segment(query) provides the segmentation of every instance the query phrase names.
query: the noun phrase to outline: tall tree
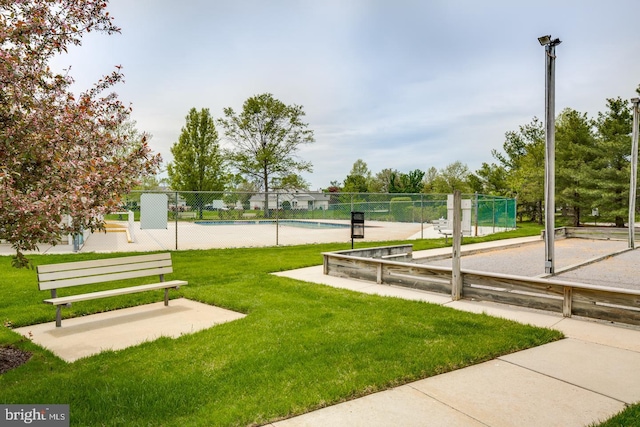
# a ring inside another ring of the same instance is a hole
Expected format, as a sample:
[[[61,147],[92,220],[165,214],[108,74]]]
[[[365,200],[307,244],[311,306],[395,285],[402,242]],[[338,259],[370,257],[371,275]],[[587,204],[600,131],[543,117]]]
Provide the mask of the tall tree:
[[[302,176],[295,174],[290,174],[273,180],[272,185],[275,190],[294,191],[302,190],[308,192],[310,185]]]
[[[172,189],[179,191],[192,192],[220,192],[224,190],[229,177],[225,169],[225,163],[220,147],[218,135],[213,119],[208,108],[204,108],[199,111],[193,107],[186,117],[186,123],[182,130],[178,140],[171,148],[174,159],[168,166],[168,175]],[[214,199],[216,195],[199,193],[184,193],[183,196],[189,205],[197,208],[201,219],[204,205]]]
[[[459,190],[464,193],[472,191],[467,180],[470,173],[467,166],[460,161],[456,161],[448,165],[444,168],[440,170],[433,183],[433,192],[438,193],[452,193],[456,190]]]
[[[597,171],[594,183],[599,195],[599,205],[612,219],[618,227],[622,227],[628,215],[629,173],[629,160],[631,143],[632,115],[628,102],[619,98],[606,100],[608,109],[605,113],[599,113],[596,122],[596,133],[598,153],[596,163],[594,167]]]
[[[473,191],[480,193],[501,196],[505,196],[510,195],[511,192],[507,183],[507,172],[504,166],[498,165],[494,163],[489,164],[484,161],[479,169],[473,174],[469,176],[469,182]]]
[[[368,192],[369,186],[371,179],[371,173],[366,162],[359,158],[353,165],[351,171],[344,181],[343,190],[344,192],[357,193],[363,193]]]
[[[393,174],[398,173],[397,171],[392,169],[386,168],[377,173],[371,180],[369,187],[369,191],[375,193],[388,193],[390,192],[392,176]]]
[[[420,193],[422,189],[422,181],[426,173],[418,169],[416,169],[405,174],[403,173],[401,174],[400,179],[402,187],[404,193]]]
[[[117,132],[130,112],[118,99],[115,93],[104,94],[123,78],[119,67],[88,90],[76,96],[70,89],[74,79],[68,74],[56,74],[48,66],[52,57],[65,53],[69,45],[80,45],[84,34],[92,30],[111,34],[119,32],[106,9],[107,1],[30,0],[30,1],[0,1],[0,185],[0,238],[9,242],[16,251],[14,266],[29,265],[22,251],[37,249],[39,243],[57,244],[62,233],[75,233],[83,229],[99,229],[104,227],[101,215],[120,208],[122,195],[128,193],[138,178],[156,171],[161,157],[152,155],[145,138],[134,141]]]
[[[518,201],[518,207],[521,211],[521,214],[527,213],[531,219],[541,224],[543,223],[544,185],[545,157],[545,143],[543,138],[528,145],[526,152],[518,161],[518,168],[510,171],[508,179],[509,185],[513,188],[517,195]]]
[[[238,114],[231,108],[224,108],[225,119],[218,121],[224,127],[226,136],[233,146],[230,155],[231,161],[240,174],[247,176],[258,183],[265,193],[265,209],[268,205],[268,193],[274,178],[280,179],[293,174],[312,171],[312,164],[298,159],[296,154],[302,145],[314,142],[313,132],[302,120],[305,114],[302,107],[298,105],[289,106],[274,98],[272,94],[267,93],[250,97],[244,102],[242,111]]]
[[[582,214],[592,207],[594,192],[589,188],[593,188],[593,179],[596,174],[593,168],[596,164],[598,157],[592,123],[586,115],[571,109],[565,109],[556,120],[556,183],[557,203],[567,207],[573,220],[573,226],[580,226]]]
[[[434,185],[438,176],[438,170],[432,166],[427,170],[423,179],[423,183],[422,190],[423,193],[431,193],[435,192]]]
[[[493,155],[505,170],[507,175],[507,184],[517,195],[520,214],[528,213],[533,221],[537,219],[540,224],[543,220],[542,213],[544,194],[544,158],[545,130],[542,122],[534,117],[531,123],[519,127],[518,131],[509,131],[505,133],[505,141],[503,145],[504,154],[493,149]]]

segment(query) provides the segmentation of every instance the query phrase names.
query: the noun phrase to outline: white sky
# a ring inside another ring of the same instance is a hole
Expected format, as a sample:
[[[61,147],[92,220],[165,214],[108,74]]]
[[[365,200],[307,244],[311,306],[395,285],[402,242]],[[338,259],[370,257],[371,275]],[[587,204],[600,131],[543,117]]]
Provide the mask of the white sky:
[[[490,150],[502,148],[505,132],[530,122],[534,116],[544,119],[544,51],[536,38],[550,33],[564,42],[556,48],[556,112],[569,107],[594,117],[606,108],[606,98],[632,98],[640,81],[640,0],[540,0],[536,1],[484,0],[111,0],[108,9],[122,30],[122,35],[89,34],[81,45],[55,61],[54,68],[72,67],[71,73],[81,91],[122,64],[126,83],[115,88],[124,104],[131,103],[138,128],[153,135],[149,145],[169,162],[171,145],[176,142],[190,108],[209,108],[214,118],[222,118],[225,106],[239,111],[247,97],[267,92],[285,103],[302,105],[317,142],[303,147],[299,157],[314,164],[314,172],[303,175],[313,189],[326,188],[332,180],[343,181],[357,159],[363,159],[374,174],[387,167],[405,172],[415,169],[442,168],[459,159],[475,172],[483,162],[494,162]]]

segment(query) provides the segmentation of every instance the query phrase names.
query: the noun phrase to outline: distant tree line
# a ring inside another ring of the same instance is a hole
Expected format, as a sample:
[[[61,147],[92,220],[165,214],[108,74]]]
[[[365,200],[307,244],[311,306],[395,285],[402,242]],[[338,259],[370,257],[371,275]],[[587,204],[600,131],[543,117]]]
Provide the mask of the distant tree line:
[[[175,159],[168,167],[170,185],[180,191],[231,191],[254,192],[276,190],[308,190],[309,186],[299,173],[312,171],[312,164],[295,158],[299,146],[313,141],[313,133],[301,119],[304,114],[301,106],[287,106],[266,93],[248,99],[238,115],[230,108],[225,109],[225,118],[217,121],[230,146],[224,151],[208,109],[190,111],[178,142],[171,148]],[[606,110],[591,119],[584,113],[568,108],[561,112],[556,120],[556,204],[568,222],[576,226],[585,222],[606,221],[624,227],[628,207],[631,147],[632,113],[630,103],[620,98],[607,99]],[[530,122],[507,132],[501,150],[492,150],[493,163],[484,163],[473,173],[461,161],[455,161],[440,170],[433,167],[405,172],[388,167],[374,174],[363,159],[357,159],[345,179],[332,181],[324,191],[356,193],[450,193],[458,189],[463,193],[474,193],[517,198],[519,218],[542,222],[544,206],[545,131],[542,122],[536,116]],[[597,209],[598,218],[591,214]]]

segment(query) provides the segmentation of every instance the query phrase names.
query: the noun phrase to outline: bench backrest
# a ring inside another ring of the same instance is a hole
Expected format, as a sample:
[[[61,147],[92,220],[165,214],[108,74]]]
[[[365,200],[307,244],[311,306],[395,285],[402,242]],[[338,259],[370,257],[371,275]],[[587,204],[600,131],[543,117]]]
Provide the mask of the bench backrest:
[[[170,252],[158,254],[113,258],[90,261],[84,261],[43,265],[37,267],[39,290],[46,290],[126,279],[158,275],[163,282],[163,275],[173,272]]]

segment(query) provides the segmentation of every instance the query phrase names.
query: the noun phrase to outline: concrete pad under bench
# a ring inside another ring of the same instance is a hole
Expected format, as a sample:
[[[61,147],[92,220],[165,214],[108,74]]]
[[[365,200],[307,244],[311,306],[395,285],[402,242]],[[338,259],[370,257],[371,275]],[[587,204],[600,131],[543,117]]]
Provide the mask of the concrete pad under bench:
[[[74,318],[65,319],[64,327],[56,328],[55,322],[34,325],[13,329],[18,333],[30,339],[35,343],[51,351],[63,360],[70,362],[108,350],[119,350],[153,340],[163,336],[175,338],[209,328],[215,325],[243,318],[244,314],[182,298],[171,300],[171,306],[166,306],[161,302]]]

